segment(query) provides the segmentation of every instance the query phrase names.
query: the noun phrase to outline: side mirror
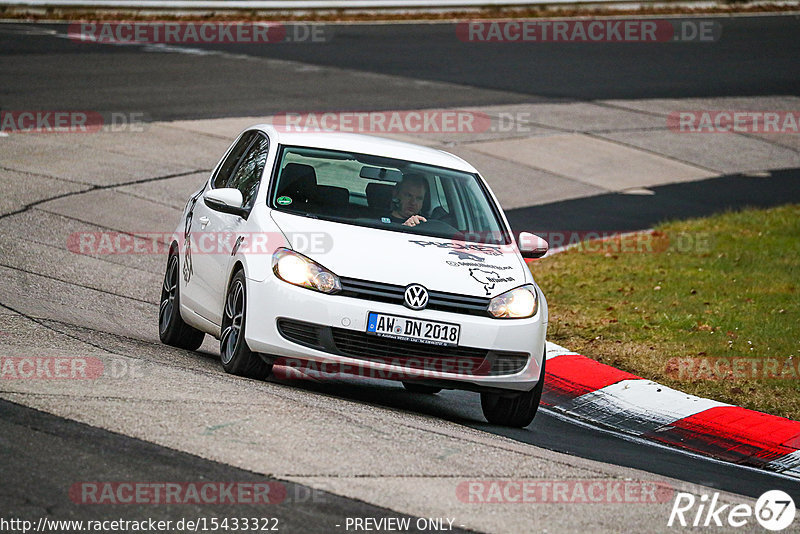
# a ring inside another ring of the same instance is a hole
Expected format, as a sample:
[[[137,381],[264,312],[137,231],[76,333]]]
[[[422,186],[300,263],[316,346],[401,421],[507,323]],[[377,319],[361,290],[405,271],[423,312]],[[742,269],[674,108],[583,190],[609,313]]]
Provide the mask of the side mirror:
[[[546,240],[534,234],[527,232],[520,232],[518,242],[521,255],[525,258],[539,258],[543,256],[547,253],[549,246]]]
[[[220,188],[216,189],[209,189],[203,195],[203,199],[206,205],[213,210],[240,216],[244,217],[247,211],[242,208],[243,200],[242,194],[238,189],[232,188]]]

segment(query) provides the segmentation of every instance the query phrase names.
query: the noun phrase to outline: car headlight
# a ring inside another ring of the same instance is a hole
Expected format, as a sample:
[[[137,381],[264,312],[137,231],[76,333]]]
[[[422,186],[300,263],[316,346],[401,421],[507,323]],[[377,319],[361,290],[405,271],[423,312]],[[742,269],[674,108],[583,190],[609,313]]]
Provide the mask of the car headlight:
[[[274,253],[272,261],[273,271],[277,277],[286,282],[295,285],[330,294],[341,290],[341,285],[338,277],[333,273],[312,260],[300,254],[285,248],[281,248]]]
[[[529,284],[513,289],[495,297],[491,300],[488,309],[489,313],[496,318],[525,318],[533,316],[536,312],[538,307],[538,300],[536,291],[533,285]]]

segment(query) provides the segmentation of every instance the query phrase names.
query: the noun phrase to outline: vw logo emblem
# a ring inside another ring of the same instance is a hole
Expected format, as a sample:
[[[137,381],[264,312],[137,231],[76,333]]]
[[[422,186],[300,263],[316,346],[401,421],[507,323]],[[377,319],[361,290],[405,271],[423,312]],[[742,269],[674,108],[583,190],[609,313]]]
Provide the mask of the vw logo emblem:
[[[429,298],[428,292],[422,285],[416,284],[412,284],[407,287],[404,294],[404,301],[406,306],[417,311],[423,309],[427,306]]]

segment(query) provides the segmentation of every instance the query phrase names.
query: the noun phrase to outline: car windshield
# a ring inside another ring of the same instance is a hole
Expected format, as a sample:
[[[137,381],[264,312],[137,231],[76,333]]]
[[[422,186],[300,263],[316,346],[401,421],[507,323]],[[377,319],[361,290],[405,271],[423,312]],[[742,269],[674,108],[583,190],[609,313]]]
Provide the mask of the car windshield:
[[[479,243],[506,244],[510,241],[496,207],[478,177],[470,173],[415,162],[362,154],[314,148],[284,146],[281,150],[275,186],[271,190],[270,206],[277,210],[350,224]],[[415,215],[414,225],[404,224]]]

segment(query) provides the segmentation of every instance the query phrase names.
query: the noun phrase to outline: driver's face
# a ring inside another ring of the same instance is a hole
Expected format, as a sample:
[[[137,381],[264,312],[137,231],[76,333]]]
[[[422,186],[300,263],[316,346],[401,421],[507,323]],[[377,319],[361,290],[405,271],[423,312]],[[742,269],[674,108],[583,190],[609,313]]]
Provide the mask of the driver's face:
[[[422,207],[425,197],[425,191],[423,185],[405,185],[400,187],[397,197],[400,202],[400,206],[398,212],[401,217],[407,218],[418,214]]]

